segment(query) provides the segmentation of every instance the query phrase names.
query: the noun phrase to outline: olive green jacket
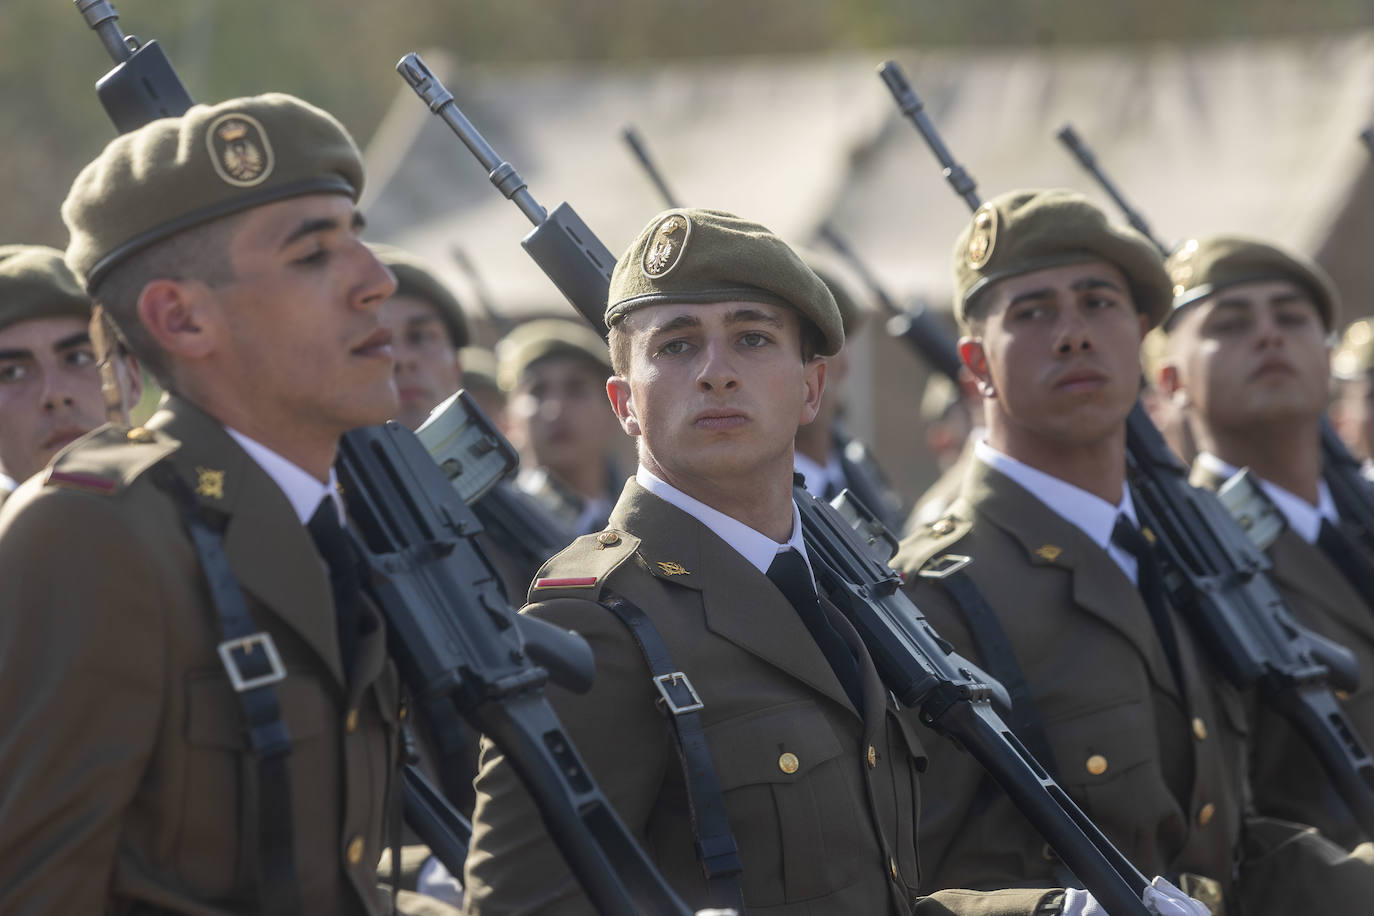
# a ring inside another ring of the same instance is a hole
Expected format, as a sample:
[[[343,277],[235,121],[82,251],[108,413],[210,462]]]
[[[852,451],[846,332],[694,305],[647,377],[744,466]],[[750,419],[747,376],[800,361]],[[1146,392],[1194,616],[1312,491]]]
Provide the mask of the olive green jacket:
[[[1341,694],[1343,709],[1367,746],[1374,747],[1374,607],[1359,595],[1323,551],[1286,526],[1266,551],[1272,565],[1271,580],[1300,622],[1354,652],[1359,667],[1359,688],[1352,694]],[[1306,742],[1282,716],[1265,706],[1255,713],[1255,737],[1251,765],[1255,808],[1262,813],[1317,826],[1323,834],[1350,847],[1368,838],[1363,835]],[[1197,486],[1216,491],[1226,481],[1195,463],[1190,480]]]
[[[920,800],[916,779],[924,754],[915,714],[893,708],[854,630],[831,607],[826,610],[861,659],[866,715],[859,715],[794,609],[766,577],[702,524],[630,480],[604,533],[581,538],[545,565],[541,577],[587,580],[577,587],[545,587],[537,580],[527,610],[586,636],[597,658],[597,682],[586,696],[550,689],[558,714],[603,790],[671,885],[693,908],[707,906],[707,890],[695,853],[678,758],[640,651],[626,627],[596,601],[612,590],[648,614],[705,705],[700,714],[743,866],[742,889],[748,912],[794,916],[830,914],[1030,914],[1047,895],[1043,890],[986,894],[952,893],[917,903],[918,866],[914,833]],[[538,820],[531,802],[502,754],[484,740],[472,845],[465,870],[468,914],[583,914],[593,912]]]
[[[375,886],[389,780],[395,761],[399,682],[384,648],[385,629],[371,604],[363,612],[373,628],[360,639],[352,683],[343,680],[329,580],[312,541],[279,488],[215,421],[185,401],[170,397],[144,431],[105,426],[69,447],[48,471],[26,482],[0,511],[0,580],[5,583],[0,614],[0,911],[8,913],[101,913],[139,904],[198,915],[258,912],[252,896],[258,844],[257,764],[246,740],[243,714],[215,648],[221,639],[200,565],[176,505],[149,471],[166,464],[194,489],[204,517],[225,526],[222,544],[256,624],[273,638],[287,675],[276,687],[292,746],[288,762],[297,872],[306,914],[381,913],[384,903]]]

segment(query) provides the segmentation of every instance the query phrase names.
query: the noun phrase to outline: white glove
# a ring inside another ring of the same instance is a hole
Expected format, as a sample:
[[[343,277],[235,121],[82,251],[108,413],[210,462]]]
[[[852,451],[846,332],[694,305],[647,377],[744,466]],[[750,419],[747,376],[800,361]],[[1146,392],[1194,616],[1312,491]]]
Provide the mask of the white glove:
[[[419,872],[417,879],[417,891],[423,894],[460,908],[463,903],[463,889],[459,880],[433,855],[426,859]]]
[[[1143,893],[1143,901],[1151,913],[1161,916],[1210,916],[1210,911],[1204,904],[1188,896],[1165,878],[1156,876],[1150,886],[1146,887]]]
[[[1188,896],[1164,878],[1156,876],[1143,892],[1142,901],[1150,913],[1159,916],[1210,916],[1210,912],[1204,904]],[[1084,890],[1066,889],[1062,906],[1062,916],[1108,916],[1092,895]]]
[[[696,911],[695,916],[739,916],[738,911],[732,908],[726,908],[724,909],[706,909]]]

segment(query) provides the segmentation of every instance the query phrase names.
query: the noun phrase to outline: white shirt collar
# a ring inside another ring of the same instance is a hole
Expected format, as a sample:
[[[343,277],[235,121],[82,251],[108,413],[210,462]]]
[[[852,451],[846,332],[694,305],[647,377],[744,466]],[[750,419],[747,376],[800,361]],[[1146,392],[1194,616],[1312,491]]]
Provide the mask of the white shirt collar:
[[[803,475],[805,488],[812,496],[823,498],[828,486],[833,483],[837,492],[845,488],[847,484],[838,452],[832,450],[828,456],[826,465],[822,465],[799,451],[794,451],[794,470]]]
[[[1337,524],[1339,517],[1330,490],[1324,480],[1318,480],[1318,504],[1314,506],[1302,498],[1280,486],[1255,475],[1255,479],[1260,487],[1284,516],[1290,528],[1308,544],[1316,544],[1323,519]],[[1203,451],[1196,457],[1197,463],[1212,474],[1228,479],[1238,473],[1240,469],[1211,453]]]
[[[1111,542],[1118,515],[1125,515],[1134,526],[1139,525],[1129,490],[1123,480],[1121,501],[1113,505],[1095,495],[1002,453],[980,439],[974,445],[975,456],[986,465],[1010,478],[1053,511],[1079,529],[1110,556],[1134,584],[1137,580],[1137,563],[1133,555]]]
[[[226,431],[280,488],[290,503],[301,524],[308,524],[323,499],[332,498],[341,524],[345,523],[344,507],[339,493],[337,476],[334,468],[330,468],[328,482],[321,482],[297,465],[253,439],[231,428],[225,427]]]
[[[17,489],[18,484],[14,479],[3,473],[0,473],[0,491],[12,491]]]
[[[802,533],[799,509],[793,500],[792,533],[788,541],[780,543],[743,523],[693,498],[660,479],[641,464],[637,470],[635,479],[640,486],[695,518],[739,553],[747,561],[765,575],[777,554],[790,548],[797,550],[811,568]]]

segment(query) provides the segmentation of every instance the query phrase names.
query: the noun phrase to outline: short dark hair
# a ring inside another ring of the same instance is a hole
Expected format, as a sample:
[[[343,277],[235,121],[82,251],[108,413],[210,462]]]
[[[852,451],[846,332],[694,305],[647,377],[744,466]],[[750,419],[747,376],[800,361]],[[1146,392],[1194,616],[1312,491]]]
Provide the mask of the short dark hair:
[[[223,285],[235,279],[236,274],[229,253],[229,243],[239,223],[239,213],[196,226],[159,241],[134,254],[108,270],[91,292],[93,298],[113,320],[123,344],[140,362],[164,389],[171,390],[172,380],[165,352],[145,329],[138,315],[138,302],[145,287],[156,279],[198,280],[212,287]]]

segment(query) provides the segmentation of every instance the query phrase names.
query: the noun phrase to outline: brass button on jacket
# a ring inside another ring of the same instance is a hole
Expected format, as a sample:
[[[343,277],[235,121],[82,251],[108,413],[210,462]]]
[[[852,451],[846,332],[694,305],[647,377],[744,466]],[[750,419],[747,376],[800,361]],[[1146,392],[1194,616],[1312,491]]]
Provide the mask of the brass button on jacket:
[[[794,754],[790,752],[785,752],[778,758],[778,764],[781,771],[787,774],[793,774],[797,772],[800,765],[799,758]]]
[[[1087,759],[1085,766],[1088,772],[1093,775],[1101,775],[1108,769],[1108,762],[1106,758],[1099,754],[1094,754]]]

